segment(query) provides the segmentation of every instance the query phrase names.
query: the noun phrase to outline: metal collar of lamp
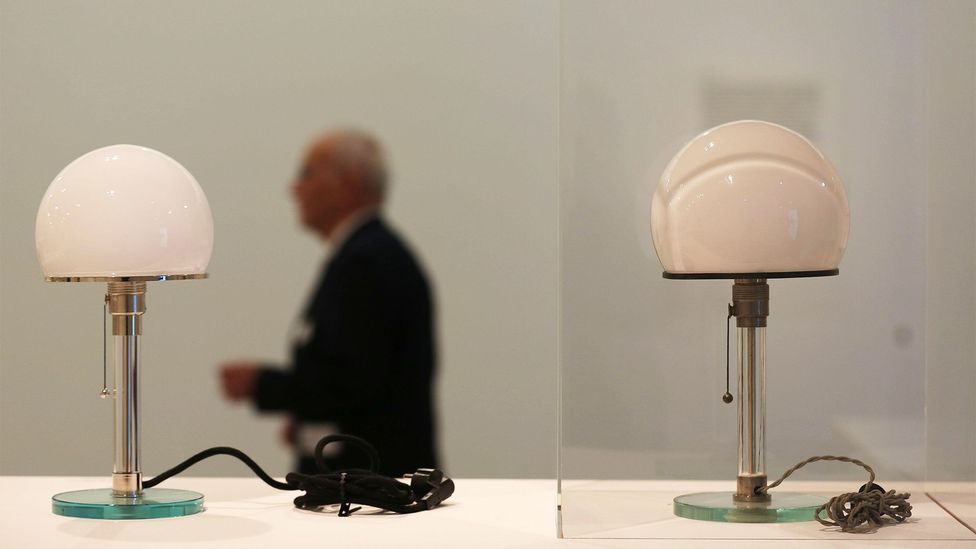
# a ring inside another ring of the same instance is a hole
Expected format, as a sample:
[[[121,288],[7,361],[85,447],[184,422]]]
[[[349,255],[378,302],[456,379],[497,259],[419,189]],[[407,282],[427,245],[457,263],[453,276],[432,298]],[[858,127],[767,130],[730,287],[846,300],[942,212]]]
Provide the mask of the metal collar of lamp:
[[[848,237],[850,212],[844,187],[834,168],[809,140],[787,128],[763,121],[745,120],[720,125],[695,137],[675,155],[663,173],[651,204],[651,231],[655,249],[664,269],[665,279],[734,279],[730,316],[736,316],[738,380],[738,471],[736,491],[685,495],[675,499],[675,513],[689,518],[725,521],[762,522],[813,520],[813,512],[825,499],[800,494],[768,493],[765,466],[765,330],[769,313],[769,279],[837,275]]]
[[[159,488],[143,489],[140,450],[140,419],[139,378],[142,317],[146,310],[147,281],[204,279],[213,248],[213,222],[208,200],[194,177],[180,163],[153,149],[132,145],[113,145],[89,152],[74,160],[55,177],[42,198],[36,219],[35,234],[37,256],[46,280],[54,282],[107,282],[106,304],[112,319],[115,365],[115,390],[107,394],[114,399],[114,463],[111,488],[68,492],[54,495],[52,504],[55,514],[91,518],[152,518],[192,514],[203,510],[203,496],[197,492]]]

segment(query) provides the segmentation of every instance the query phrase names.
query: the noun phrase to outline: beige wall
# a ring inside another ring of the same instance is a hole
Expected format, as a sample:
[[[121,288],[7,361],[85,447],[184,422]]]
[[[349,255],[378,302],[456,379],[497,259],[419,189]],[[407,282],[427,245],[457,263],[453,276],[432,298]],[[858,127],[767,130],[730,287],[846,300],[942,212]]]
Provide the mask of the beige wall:
[[[722,405],[725,283],[664,281],[647,233],[650,193],[664,164],[685,139],[728,116],[760,116],[809,133],[845,179],[852,209],[851,241],[838,278],[773,282],[769,347],[769,471],[777,472],[812,453],[848,453],[870,460],[888,478],[976,479],[976,349],[976,191],[974,153],[974,8],[972,3],[854,2],[394,2],[37,2],[4,0],[0,2],[0,474],[107,474],[111,465],[111,409],[96,396],[101,380],[100,285],[44,284],[33,254],[33,220],[42,192],[65,163],[91,149],[118,141],[144,144],[171,154],[197,176],[213,206],[216,241],[209,281],[152,284],[145,327],[144,465],[150,475],[207,446],[239,446],[278,475],[288,470],[287,452],[275,440],[279,421],[226,405],[218,395],[214,365],[234,356],[285,359],[287,328],[311,284],[323,249],[297,227],[286,188],[306,139],[329,125],[356,123],[378,132],[391,151],[394,179],[389,215],[418,249],[437,285],[442,356],[438,398],[445,465],[455,477],[551,477],[555,472],[557,332],[562,335],[564,468],[578,475],[719,477],[734,474],[735,410]],[[195,467],[192,474],[247,475],[243,466],[218,459]],[[858,477],[856,470],[825,466],[806,477]],[[795,101],[778,111],[772,97]]]

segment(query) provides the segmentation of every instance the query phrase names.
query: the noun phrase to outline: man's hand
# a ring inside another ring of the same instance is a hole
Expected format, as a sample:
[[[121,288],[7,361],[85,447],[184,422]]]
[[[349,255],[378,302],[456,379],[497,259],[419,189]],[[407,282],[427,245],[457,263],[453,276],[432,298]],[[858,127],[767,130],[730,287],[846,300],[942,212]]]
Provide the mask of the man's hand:
[[[288,419],[283,426],[280,432],[280,437],[282,441],[286,446],[293,447],[297,444],[297,433],[298,425],[294,419]]]
[[[225,397],[234,402],[252,399],[255,393],[257,377],[259,373],[258,363],[251,361],[232,361],[220,365],[220,376]]]

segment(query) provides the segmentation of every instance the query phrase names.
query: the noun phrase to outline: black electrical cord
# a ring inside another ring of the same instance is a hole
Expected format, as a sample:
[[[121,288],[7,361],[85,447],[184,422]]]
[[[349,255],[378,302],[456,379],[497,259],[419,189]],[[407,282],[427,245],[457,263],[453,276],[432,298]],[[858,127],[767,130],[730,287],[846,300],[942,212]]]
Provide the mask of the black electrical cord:
[[[287,473],[285,483],[273,479],[252,459],[240,450],[230,447],[215,447],[199,452],[176,466],[143,483],[143,488],[151,488],[207,458],[218,455],[230,455],[242,461],[263,481],[274,488],[287,491],[298,490],[307,492],[295,498],[294,503],[296,507],[308,510],[317,510],[326,505],[340,504],[339,516],[348,516],[360,508],[351,509],[351,504],[367,505],[402,514],[422,511],[431,509],[452,495],[454,490],[454,482],[439,470],[419,469],[413,474],[409,485],[390,477],[377,473],[380,463],[378,453],[370,443],[361,438],[349,435],[329,435],[319,441],[315,449],[315,459],[319,472],[315,474]],[[364,452],[369,460],[369,469],[348,469],[333,471],[328,468],[323,456],[325,446],[334,442],[345,442],[356,446]]]

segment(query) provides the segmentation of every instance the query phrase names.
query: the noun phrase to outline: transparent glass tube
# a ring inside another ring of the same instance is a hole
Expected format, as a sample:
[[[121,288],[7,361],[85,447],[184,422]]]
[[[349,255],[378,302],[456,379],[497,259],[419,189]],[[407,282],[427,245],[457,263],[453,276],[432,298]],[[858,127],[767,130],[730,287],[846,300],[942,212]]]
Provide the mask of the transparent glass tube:
[[[114,462],[113,473],[117,475],[137,475],[141,474],[139,419],[139,370],[140,352],[138,335],[114,335],[115,389],[114,418]],[[138,486],[133,490],[125,490],[126,495],[134,495],[140,491]]]
[[[764,461],[765,447],[765,327],[739,327],[737,331],[738,339],[738,445],[739,449],[738,464],[739,477],[754,477],[765,476],[765,465]]]

